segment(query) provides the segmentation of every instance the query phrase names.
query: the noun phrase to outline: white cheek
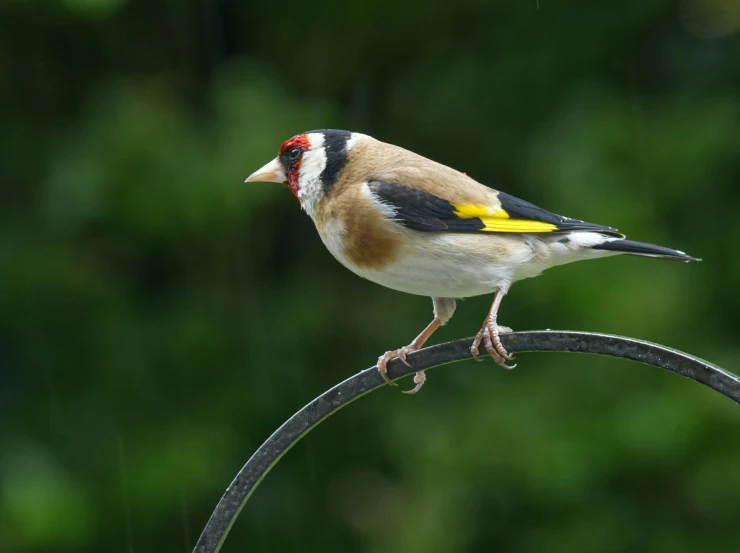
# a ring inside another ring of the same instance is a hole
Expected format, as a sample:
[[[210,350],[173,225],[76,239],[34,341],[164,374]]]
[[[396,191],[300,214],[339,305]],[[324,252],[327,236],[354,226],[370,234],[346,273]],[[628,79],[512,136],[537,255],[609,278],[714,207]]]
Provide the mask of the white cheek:
[[[313,217],[316,204],[320,200],[322,193],[321,175],[326,167],[326,158],[322,150],[317,151],[309,151],[305,153],[301,163],[299,182],[298,196],[302,206],[309,215]]]

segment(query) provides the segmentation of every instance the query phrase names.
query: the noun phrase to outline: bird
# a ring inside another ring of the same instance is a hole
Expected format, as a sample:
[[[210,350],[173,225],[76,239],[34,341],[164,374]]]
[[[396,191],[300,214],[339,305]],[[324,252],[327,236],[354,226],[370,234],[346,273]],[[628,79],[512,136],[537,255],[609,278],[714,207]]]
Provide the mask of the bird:
[[[245,181],[285,183],[314,223],[323,244],[338,261],[356,275],[396,291],[433,298],[433,320],[409,345],[381,354],[376,366],[386,384],[397,385],[387,377],[387,364],[396,357],[411,368],[406,355],[421,348],[433,333],[451,319],[458,299],[493,294],[493,302],[470,348],[473,357],[480,362],[480,344],[498,365],[509,370],[517,366],[506,363],[515,360],[501,344],[500,335],[513,330],[497,323],[500,304],[514,282],[540,275],[545,269],[575,261],[625,254],[687,262],[700,260],[672,248],[629,240],[615,228],[557,215],[533,204],[483,184],[464,173],[390,143],[386,143],[365,134],[343,130],[319,129],[296,135],[281,144],[277,157],[250,175]],[[427,380],[423,370],[414,372],[414,388],[403,393],[417,393]]]

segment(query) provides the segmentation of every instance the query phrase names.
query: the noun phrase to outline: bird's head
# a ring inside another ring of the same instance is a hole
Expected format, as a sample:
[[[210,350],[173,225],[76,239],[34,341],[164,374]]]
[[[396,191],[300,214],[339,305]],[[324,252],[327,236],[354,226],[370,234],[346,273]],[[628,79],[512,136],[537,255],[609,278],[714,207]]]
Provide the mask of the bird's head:
[[[348,150],[354,141],[365,136],[341,130],[316,130],[294,136],[282,143],[277,157],[248,177],[245,182],[287,182],[291,190],[306,211],[312,214],[313,207],[326,193],[334,183],[348,161]]]

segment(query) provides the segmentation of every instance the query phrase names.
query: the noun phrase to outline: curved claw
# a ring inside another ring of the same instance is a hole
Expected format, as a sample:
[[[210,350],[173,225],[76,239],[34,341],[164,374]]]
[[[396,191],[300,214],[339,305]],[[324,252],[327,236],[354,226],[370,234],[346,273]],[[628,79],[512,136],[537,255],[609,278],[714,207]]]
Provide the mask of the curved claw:
[[[479,358],[479,350],[478,346],[479,344],[479,340],[477,336],[475,337],[474,343],[471,347],[470,349],[473,359],[478,362],[482,362],[484,360]]]
[[[501,343],[498,334],[494,334],[492,341],[495,349],[499,356],[506,360],[513,361],[514,357],[508,353]]]
[[[389,385],[394,386],[398,385],[387,377],[387,363],[393,358],[389,355],[395,352],[387,352],[378,359],[377,365],[378,371],[385,382]]]
[[[482,361],[479,357],[479,346],[482,341],[486,350],[494,361],[503,368],[510,370],[516,367],[516,364],[510,366],[506,364],[505,360],[514,361],[514,356],[509,354],[500,342],[499,334],[511,332],[511,329],[507,327],[501,327],[495,324],[486,323],[476,335],[471,350],[473,358],[477,361]]]
[[[502,348],[499,352],[498,347],[497,350],[496,350],[499,356],[509,361],[514,361],[515,357],[507,352],[502,346]]]
[[[494,360],[497,364],[498,365],[507,370],[511,370],[517,367],[516,363],[512,365],[507,365],[503,359],[498,359],[494,358]]]
[[[387,371],[379,371],[384,381],[389,385],[393,386],[397,386],[398,384],[389,379],[387,375]]]
[[[415,394],[421,389],[424,384],[426,380],[426,376],[424,371],[418,371],[414,377],[413,381],[417,385],[413,389],[401,391],[405,394]]]
[[[393,359],[398,358],[408,367],[413,368],[407,359],[407,354],[416,350],[417,349],[413,344],[396,350],[387,352],[378,359],[377,367],[384,381],[388,384],[394,386],[398,385],[387,377],[387,363]]]
[[[405,347],[400,349],[399,352],[398,356],[400,359],[407,367],[412,368],[411,364],[407,361],[407,351],[413,351],[409,349],[409,345]]]
[[[494,348],[486,348],[492,359],[496,364],[505,369],[508,370],[514,369],[517,365],[515,364],[510,366],[506,364],[506,358],[502,357]]]

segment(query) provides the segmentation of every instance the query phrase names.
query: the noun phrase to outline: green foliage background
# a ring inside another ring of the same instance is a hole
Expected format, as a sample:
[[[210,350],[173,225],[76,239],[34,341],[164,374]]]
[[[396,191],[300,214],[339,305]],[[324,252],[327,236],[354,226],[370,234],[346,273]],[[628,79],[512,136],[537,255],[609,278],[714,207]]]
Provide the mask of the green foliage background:
[[[281,140],[314,127],[349,128],[410,148],[558,213],[619,227],[633,238],[673,246],[705,259],[701,264],[684,265],[624,257],[566,266],[515,286],[502,307],[502,322],[518,329],[559,328],[601,331],[638,337],[683,349],[738,372],[740,244],[740,6],[732,0],[528,1],[283,2],[112,0],[0,2],[0,538],[2,553],[189,552],[227,483],[252,452],[282,421],[321,391],[369,365],[384,351],[406,344],[431,318],[431,301],[394,292],[357,278],[332,259],[292,196],[277,184],[243,184],[244,177],[273,157]],[[528,553],[614,551],[691,552],[740,551],[740,410],[727,399],[691,382],[625,361],[560,354],[521,354],[514,372],[471,362],[432,372],[423,393],[411,398],[384,388],[324,423],[284,458],[242,513],[223,551],[411,552],[500,551]],[[475,333],[491,298],[463,301],[453,321],[434,337],[439,342]]]

